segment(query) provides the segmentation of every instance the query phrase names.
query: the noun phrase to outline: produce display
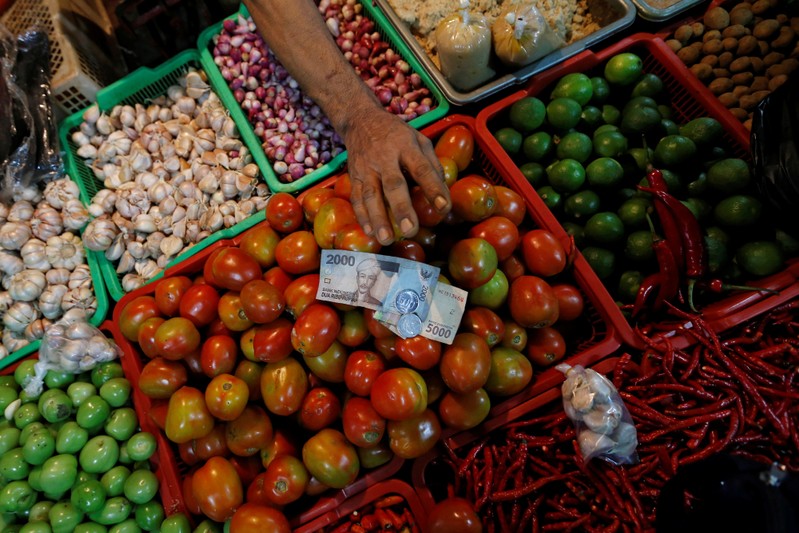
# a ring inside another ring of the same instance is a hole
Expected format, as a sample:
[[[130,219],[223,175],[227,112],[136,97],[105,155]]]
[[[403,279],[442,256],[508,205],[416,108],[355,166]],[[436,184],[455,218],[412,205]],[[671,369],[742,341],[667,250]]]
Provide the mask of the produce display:
[[[799,68],[799,42],[796,37],[799,30],[799,17],[793,16],[787,2],[762,0],[755,2],[726,2],[708,9],[702,19],[690,24],[681,25],[666,37],[667,43],[695,76],[704,83],[747,129],[751,129],[751,117],[754,109],[767,95],[785,82],[790,74]]]

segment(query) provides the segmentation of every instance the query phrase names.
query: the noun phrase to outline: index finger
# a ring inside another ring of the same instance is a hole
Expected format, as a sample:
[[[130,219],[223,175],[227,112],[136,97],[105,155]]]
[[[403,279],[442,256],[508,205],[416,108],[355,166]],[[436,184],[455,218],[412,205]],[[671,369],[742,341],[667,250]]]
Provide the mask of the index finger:
[[[443,169],[430,140],[422,134],[417,132],[417,141],[420,147],[420,151],[406,151],[402,157],[402,164],[412,178],[422,189],[428,201],[441,213],[447,213],[451,207],[449,189],[445,183]]]

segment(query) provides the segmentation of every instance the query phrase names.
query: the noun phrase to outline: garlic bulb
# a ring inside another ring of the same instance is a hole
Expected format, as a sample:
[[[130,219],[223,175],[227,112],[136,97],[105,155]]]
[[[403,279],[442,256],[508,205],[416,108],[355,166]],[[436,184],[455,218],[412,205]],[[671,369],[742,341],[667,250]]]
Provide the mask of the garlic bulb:
[[[3,316],[3,323],[8,330],[18,333],[23,332],[26,327],[39,317],[33,305],[28,302],[16,301],[6,312]],[[5,345],[11,350],[7,344]]]
[[[143,286],[147,281],[143,277],[133,271],[124,275],[121,281],[121,285],[124,291],[131,292]]]
[[[70,271],[66,269],[60,268],[53,268],[46,271],[45,275],[48,285],[65,285],[69,282],[70,276]],[[80,267],[79,268],[74,271],[78,271]]]
[[[76,308],[84,310],[88,316],[93,315],[96,310],[97,304],[95,297],[91,289],[86,287],[80,287],[78,288],[70,289],[64,296],[62,300],[62,307],[64,311]]]
[[[133,219],[137,214],[146,213],[150,206],[150,201],[146,190],[136,188],[135,184],[127,183],[118,190],[115,206],[120,215],[128,219]]]
[[[69,270],[73,270],[84,261],[83,245],[79,237],[69,232],[67,232],[59,236],[52,237],[46,241],[46,252],[47,258],[51,265],[57,268],[66,268]]]
[[[33,218],[30,223],[32,233],[36,237],[44,241],[53,236],[59,235],[63,230],[63,224],[61,215],[56,209],[46,202],[41,202],[34,211]]]
[[[0,314],[5,313],[14,302],[13,298],[6,292],[0,292]]]
[[[7,206],[5,204],[1,203],[0,204],[0,224],[6,222],[8,215],[9,211]]]
[[[77,184],[69,178],[62,178],[48,183],[44,190],[44,197],[49,204],[56,209],[62,209],[66,201],[79,198],[79,189]]]
[[[30,228],[27,224],[18,222],[12,222],[10,221],[0,226],[0,247],[1,247],[7,250],[19,250],[31,237],[31,232]]]
[[[41,271],[35,270],[25,270],[12,276],[8,291],[9,295],[15,300],[19,301],[30,302],[38,299],[46,285],[46,280],[45,276]]]
[[[70,275],[67,284],[69,289],[84,288],[91,288],[92,282],[91,272],[87,264],[82,264],[73,270]]]
[[[19,200],[12,205],[9,211],[7,219],[11,222],[30,222],[34,214],[34,209],[31,203],[26,200]]]
[[[106,215],[102,215],[101,217],[93,219],[86,227],[83,234],[83,243],[87,249],[95,251],[105,251],[110,247],[118,233],[117,227],[111,219]]]
[[[13,275],[24,270],[25,266],[22,259],[15,252],[4,250],[0,250],[0,273],[7,275]]]
[[[582,430],[578,436],[578,441],[582,456],[584,457],[589,457],[602,454],[611,450],[616,444],[616,442],[604,434],[600,434],[589,430]]]
[[[89,220],[89,213],[80,201],[76,199],[70,199],[66,201],[62,214],[64,227],[71,230],[78,230],[84,227]]]
[[[120,233],[113,240],[110,245],[105,251],[105,257],[110,261],[116,261],[120,259],[125,250],[126,246],[126,240],[125,235]]]
[[[46,244],[41,240],[33,238],[25,243],[20,250],[20,254],[26,268],[38,270],[45,272],[52,268],[46,252]]]
[[[62,301],[64,296],[69,290],[66,285],[49,285],[42,293],[39,297],[39,310],[44,317],[52,320],[61,316],[63,312],[62,305]]]
[[[43,336],[46,329],[52,324],[50,320],[45,318],[37,319],[27,326],[23,332],[24,337],[30,342],[41,339]]]
[[[19,331],[15,331],[9,328],[3,331],[2,340],[2,344],[8,352],[13,353],[27,346],[30,342],[24,336],[24,328]]]
[[[91,216],[99,217],[104,214],[109,214],[113,212],[116,200],[116,194],[114,191],[107,189],[102,189],[95,195],[89,208],[89,212]]]

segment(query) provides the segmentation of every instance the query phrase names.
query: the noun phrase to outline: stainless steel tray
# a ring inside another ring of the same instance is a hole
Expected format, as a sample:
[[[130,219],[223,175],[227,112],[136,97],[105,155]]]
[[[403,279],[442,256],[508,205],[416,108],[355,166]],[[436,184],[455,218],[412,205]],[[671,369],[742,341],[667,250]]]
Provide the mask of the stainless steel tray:
[[[389,21],[414,54],[442,92],[447,100],[456,105],[464,105],[476,102],[508,87],[523,83],[534,75],[575,55],[589,47],[632,25],[636,16],[636,6],[629,0],[587,0],[589,11],[601,26],[599,30],[558,50],[554,51],[535,62],[518,70],[499,75],[483,85],[468,92],[459,91],[449,83],[404,22],[397,15],[386,0],[373,0],[373,4],[384,13]]]
[[[659,8],[651,4],[645,0],[633,0],[638,11],[638,15],[644,20],[656,22],[660,22],[668,20],[685,11],[695,6],[704,2],[706,0],[680,0],[670,6],[663,8]]]

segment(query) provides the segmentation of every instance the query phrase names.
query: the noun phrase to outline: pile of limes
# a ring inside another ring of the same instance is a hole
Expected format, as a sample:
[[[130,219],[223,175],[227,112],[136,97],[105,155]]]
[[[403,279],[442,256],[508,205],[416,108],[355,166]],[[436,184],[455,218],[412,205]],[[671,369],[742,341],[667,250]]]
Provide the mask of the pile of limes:
[[[687,118],[682,109],[671,108],[669,89],[657,74],[644,71],[644,63],[638,55],[629,52],[616,55],[590,73],[571,73],[560,78],[549,91],[516,100],[505,113],[489,124],[498,143],[511,155],[525,177],[575,240],[584,256],[617,299],[629,303],[635,298],[641,279],[658,268],[652,248],[653,236],[649,220],[653,222],[656,235],[662,236],[651,196],[635,187],[646,184],[646,174],[651,167],[661,170],[670,192],[686,204],[703,225],[709,258],[709,276],[737,282],[769,275],[781,270],[785,257],[799,254],[799,243],[766,223],[748,163],[731,153],[721,124],[711,117]]]

